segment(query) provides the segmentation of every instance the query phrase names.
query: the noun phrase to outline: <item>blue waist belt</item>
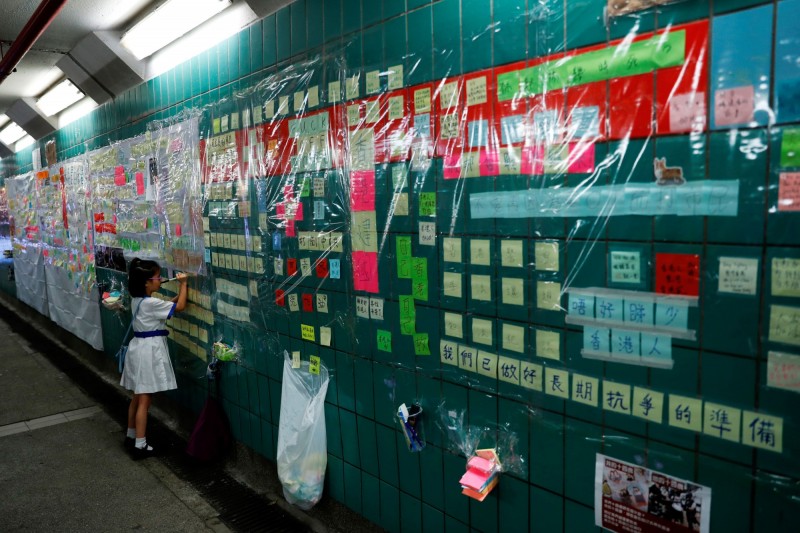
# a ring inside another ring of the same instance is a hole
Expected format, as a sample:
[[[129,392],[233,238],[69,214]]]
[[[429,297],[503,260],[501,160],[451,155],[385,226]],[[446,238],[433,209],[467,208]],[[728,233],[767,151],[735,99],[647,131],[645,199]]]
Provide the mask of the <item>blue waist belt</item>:
[[[146,338],[155,337],[168,336],[169,332],[166,330],[154,330],[156,331],[134,332],[134,337],[139,338]]]

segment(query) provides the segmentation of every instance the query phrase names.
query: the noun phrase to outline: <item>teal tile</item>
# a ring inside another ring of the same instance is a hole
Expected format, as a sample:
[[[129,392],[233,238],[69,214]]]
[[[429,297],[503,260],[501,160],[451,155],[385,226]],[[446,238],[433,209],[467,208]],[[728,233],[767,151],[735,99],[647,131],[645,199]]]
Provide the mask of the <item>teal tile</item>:
[[[713,10],[714,14],[719,14],[734,11],[745,8],[759,5],[769,3],[769,0],[729,0],[723,3],[713,3]]]
[[[291,24],[290,5],[279,10],[275,15],[277,51],[277,61],[279,62],[289,58],[291,54]]]
[[[601,528],[594,526],[594,511],[592,507],[584,506],[569,500],[565,500],[565,511],[564,532],[600,532]]]
[[[327,493],[336,500],[342,503],[346,502],[345,492],[344,469],[344,465],[340,458],[329,455],[326,475]]]
[[[339,457],[343,456],[341,429],[339,421],[339,411],[337,407],[331,404],[326,402],[324,407],[325,411],[327,444],[327,449],[328,453]]]
[[[377,25],[366,29],[362,32],[363,67],[366,72],[373,70],[383,70],[384,66],[383,53],[384,53],[383,34],[383,30],[381,25]],[[385,87],[385,82],[381,84]]]
[[[659,6],[657,21],[660,28],[668,28],[676,25],[710,17],[710,0],[697,0],[692,2],[680,5],[669,5]]]
[[[382,481],[389,483],[395,487],[399,485],[399,476],[397,455],[398,453],[396,432],[398,431],[397,426],[389,427],[377,423],[376,428],[378,458],[379,462],[380,477]]]
[[[469,522],[469,499],[462,495],[457,488],[457,484],[459,480],[465,473],[465,458],[448,453],[444,453],[444,481],[447,487],[456,487],[456,490],[446,490],[444,494],[445,508],[445,513],[451,517],[465,523]]]
[[[342,10],[342,35],[347,35],[361,28],[361,0],[341,0]]]
[[[645,10],[610,18],[609,22],[610,38],[613,39],[632,38],[636,35],[652,31],[655,27],[655,10]]]
[[[336,370],[336,379],[334,383],[338,389],[338,404],[342,407],[355,412],[355,393],[354,366],[356,358],[343,354],[339,354],[336,361],[337,365]]]
[[[291,55],[294,56],[306,51],[307,43],[307,21],[306,0],[298,0],[289,5],[291,21]]]
[[[564,531],[563,527],[564,521],[564,498],[556,494],[539,488],[535,486],[530,486],[530,515],[536,518],[529,521],[529,531],[532,533],[545,532],[559,532]],[[573,531],[581,531],[580,528]]]
[[[252,447],[251,427],[250,422],[251,414],[245,409],[243,408],[239,410],[239,437],[236,439],[248,446]]]
[[[567,40],[566,45],[567,49],[572,49],[604,42],[606,37],[604,12],[607,6],[606,0],[580,0],[571,2],[566,5],[566,23],[567,27],[566,34]]]
[[[776,490],[776,482],[774,476],[765,472],[757,472],[755,482],[755,494],[752,523],[752,531],[774,531],[789,532],[796,528],[796,518],[800,509],[800,498],[795,487],[789,488],[784,486],[780,490]],[[730,522],[726,517],[724,523]]]
[[[352,465],[345,461],[344,466],[345,504],[351,509],[358,513],[362,513],[362,493],[361,472],[357,467]]]
[[[264,66],[263,61],[264,56],[263,43],[263,21],[259,20],[249,27],[249,72],[255,72],[259,70]]]
[[[374,476],[379,476],[379,462],[377,448],[376,426],[374,421],[358,415],[357,419],[359,447],[360,449],[360,465],[362,470]]]
[[[325,42],[338,38],[342,32],[342,11],[341,0],[325,0],[324,4],[324,38]]]
[[[376,524],[380,524],[380,483],[379,479],[365,472],[361,473],[362,490],[363,512],[364,517]]]
[[[582,422],[572,419],[567,425],[564,455],[564,472],[565,492],[570,498],[587,505],[593,505],[594,491],[594,474],[595,454],[601,451],[601,443],[603,439],[603,430],[601,426]]]
[[[754,484],[751,479],[751,471],[726,461],[722,461],[704,456],[699,457],[697,482],[712,488],[714,503],[711,507],[711,521],[716,529],[723,531],[734,531],[749,523],[753,498],[751,496]],[[782,528],[767,528],[767,530],[779,530]],[[754,530],[763,530],[758,527]]]
[[[502,481],[496,488],[499,505],[499,524],[498,531],[514,531],[521,532],[527,530],[529,522],[538,522],[542,515],[536,515],[532,521],[529,517],[531,497],[530,486],[526,482],[504,475]],[[541,531],[551,531],[542,527]]]
[[[458,0],[444,0],[433,5],[434,71],[434,80],[439,80],[448,77],[456,76],[462,72],[461,62],[460,23],[460,8]]]
[[[439,510],[444,510],[444,497],[445,487],[444,480],[443,459],[442,450],[429,444],[420,455],[421,481],[421,496],[423,501],[427,504]]]
[[[230,46],[230,38],[218,44],[215,48],[217,52],[217,67],[219,71],[219,82],[221,86],[228,84],[232,79],[232,73],[229,50]],[[237,69],[238,67],[238,57],[237,59]]]
[[[425,5],[426,4],[430,3],[430,0],[406,0],[407,6],[407,10],[410,11],[414,9]],[[387,0],[390,1],[394,1],[392,0]]]
[[[563,445],[564,433],[564,420],[562,415],[555,414],[540,410],[531,420],[531,428],[530,481],[534,484],[560,494],[564,492],[564,449]]]
[[[269,384],[270,403],[271,411],[271,419],[272,423],[276,423],[279,421],[280,417],[281,389],[281,383],[270,379]]]
[[[401,16],[388,21],[382,25],[385,60],[385,64],[387,68],[397,65],[403,65],[407,57],[406,50],[406,16]],[[404,76],[408,75],[407,69],[404,69]],[[416,27],[415,32],[420,31]],[[409,62],[409,66],[415,64]],[[431,52],[428,48],[428,54]]]
[[[469,9],[462,10],[462,28],[463,72],[470,72],[492,67],[492,39],[494,32],[487,29],[487,21],[492,19],[492,0],[470,0]]]
[[[449,515],[445,515],[445,533],[467,533],[471,530],[465,523]]]
[[[278,60],[277,53],[277,49],[276,14],[272,14],[264,18],[262,22],[263,58],[262,64],[265,66],[270,66],[275,64]]]
[[[614,157],[615,161],[610,171],[609,185],[620,185],[628,183],[653,183],[653,170],[650,165],[642,164],[642,161],[649,161],[653,156],[653,144],[648,140],[633,139],[625,142],[610,142],[608,146],[609,157]],[[609,239],[621,240],[651,241],[653,233],[652,217],[634,216],[613,216],[608,218],[607,233]]]
[[[357,466],[360,465],[360,444],[357,437],[358,433],[356,415],[350,411],[340,408],[339,413],[342,437],[343,451],[343,457],[345,461]]]
[[[482,502],[478,502],[470,498],[467,498],[470,509],[470,525],[475,529],[482,531],[498,531],[498,524],[499,518],[498,509],[499,491],[493,490]]]
[[[373,383],[372,362],[361,358],[355,358],[354,363],[355,397],[355,409],[358,414],[370,418],[374,418],[375,408],[375,404],[373,394]]]
[[[422,530],[422,504],[420,500],[402,491],[400,493],[400,503],[402,511],[401,518],[401,532],[416,533]]]
[[[680,135],[674,136],[657,138],[655,144],[656,156],[660,158],[666,158],[667,166],[671,167],[676,166],[683,168],[683,177],[689,182],[702,181],[706,176],[706,159],[707,147],[698,139],[690,135]],[[655,240],[685,242],[699,242],[703,240],[704,222],[702,217],[666,215],[654,217]]]
[[[527,18],[528,30],[528,54],[530,58],[540,57],[564,50],[564,44],[563,3],[559,0],[543,0],[538,3],[537,9],[531,11]]]
[[[383,0],[383,19],[388,19],[402,13],[406,10],[406,0]],[[413,1],[410,1],[408,8],[410,10],[416,6],[412,6]]]
[[[422,504],[422,531],[427,532],[439,532],[444,530],[444,516],[443,512],[430,506],[427,502]]]
[[[421,482],[420,453],[409,452],[405,443],[405,439],[399,429],[395,433],[396,437],[397,455],[399,474],[399,488],[417,498],[421,497]]]
[[[527,43],[520,36],[525,35],[526,11],[526,2],[522,0],[511,0],[503,2],[495,2],[493,15],[496,28],[494,35],[494,65],[496,66],[523,60],[527,57]]]
[[[323,44],[323,26],[324,22],[323,7],[324,0],[307,0],[307,48],[311,50]]]
[[[381,481],[380,484],[380,508],[381,518],[380,525],[389,531],[400,531],[400,501],[399,492],[396,487]]]
[[[274,426],[262,419],[260,425],[262,433],[261,444],[262,455],[268,459],[275,460],[276,454],[276,449],[274,445],[274,438],[273,431],[276,431]]]
[[[361,10],[362,14],[362,26],[366,28],[375,24],[383,19],[382,12],[382,2],[380,1],[366,0],[362,2]]]

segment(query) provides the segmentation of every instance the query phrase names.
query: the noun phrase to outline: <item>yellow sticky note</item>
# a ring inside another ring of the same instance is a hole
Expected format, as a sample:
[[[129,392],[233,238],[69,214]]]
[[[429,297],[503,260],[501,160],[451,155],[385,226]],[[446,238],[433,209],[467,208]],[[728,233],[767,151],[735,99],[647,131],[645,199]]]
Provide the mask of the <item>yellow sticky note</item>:
[[[788,344],[800,346],[800,307],[793,307],[778,305],[770,305],[769,341],[774,342],[780,342]]]
[[[311,265],[310,258],[301,258],[300,263],[301,275],[304,277],[310,276],[312,272],[311,269]]]
[[[440,360],[442,364],[446,364],[456,366],[458,365],[457,355],[458,357],[458,347],[457,343],[447,341],[443,340],[440,340]]]
[[[633,387],[633,398],[632,415],[655,423],[659,425],[664,414],[664,393],[641,388],[642,387]]]
[[[560,360],[560,338],[561,336],[559,332],[537,329],[535,334],[536,338],[536,355],[539,357],[557,360]]]
[[[394,196],[395,200],[394,209],[394,215],[399,216],[409,216],[409,206],[408,193],[396,193]]]
[[[440,97],[440,105],[442,109],[448,109],[457,104],[458,96],[457,91],[458,87],[456,81],[442,84],[439,95]]]
[[[556,311],[562,310],[561,303],[561,284],[557,282],[553,282],[537,281],[537,307],[540,309]]]
[[[301,367],[300,351],[293,351],[292,354],[292,368],[296,369]]]
[[[703,401],[694,398],[670,394],[669,397],[669,413],[668,418],[670,426],[701,432],[703,423]]]
[[[476,371],[477,355],[477,350],[471,347],[464,345],[458,345],[458,367],[463,370]]]
[[[472,275],[470,280],[471,284],[471,298],[480,301],[492,301],[491,279],[489,275]]]
[[[359,77],[360,76],[356,75],[346,79],[346,99],[349,100],[359,97]]]
[[[470,262],[474,265],[488,266],[491,264],[490,245],[490,241],[487,239],[470,239]]]
[[[486,103],[487,99],[487,90],[486,77],[484,76],[471,79],[466,82],[466,92],[467,106],[471,106]]]
[[[459,115],[455,113],[440,115],[440,137],[443,139],[456,139],[459,135]]]
[[[502,303],[506,305],[513,305],[524,306],[524,291],[523,280],[518,278],[502,278]]]
[[[366,88],[367,94],[374,94],[380,92],[380,78],[379,80],[380,71],[374,70],[366,73]]]
[[[303,91],[299,91],[294,93],[294,112],[298,112],[302,111],[304,107],[305,95]]]
[[[790,258],[773,258],[771,266],[771,291],[773,296],[777,296],[800,297],[800,259]]]
[[[330,327],[326,327],[322,326],[320,329],[320,344],[323,346],[331,346],[331,341],[332,331]]]
[[[240,250],[246,250],[247,248],[246,238],[245,235],[241,234],[237,236],[237,249]]]
[[[289,111],[289,97],[288,95],[286,96],[281,96],[279,99],[278,114],[287,114]]]
[[[597,407],[598,397],[600,392],[599,387],[599,379],[577,374],[572,374],[572,400],[593,407]]]
[[[214,120],[213,118],[212,124],[213,134],[219,134],[221,131],[221,122],[219,118],[215,118]]]
[[[307,340],[315,342],[315,329],[313,325],[309,325],[301,324],[301,335],[303,340]]]
[[[397,90],[402,88],[403,86],[404,75],[403,70],[403,66],[402,64],[396,65],[388,67],[388,90]]]
[[[555,272],[559,271],[559,259],[558,242],[536,242],[534,248],[534,258],[536,270],[545,271],[551,271]]]
[[[320,366],[321,362],[319,357],[313,355],[309,357],[309,371],[311,374],[320,375]]]
[[[347,105],[347,117],[349,126],[358,126],[360,119],[360,104]]]
[[[265,119],[271,119],[275,116],[276,112],[275,106],[275,100],[269,100],[264,104],[265,108]]]
[[[569,395],[570,391],[569,386],[569,372],[565,370],[561,370],[550,367],[545,367],[545,379],[544,388],[546,394],[556,396],[565,399],[569,399]]]
[[[351,240],[353,251],[378,252],[377,246],[378,236],[376,229],[376,211],[352,211]]]
[[[461,298],[462,296],[462,273],[444,272],[443,277],[443,294],[448,297]]]
[[[459,338],[463,338],[463,317],[461,314],[445,312],[444,317],[445,335],[450,337]]]
[[[380,119],[380,104],[379,100],[370,100],[365,103],[366,107],[366,115],[365,119],[368,124],[372,124],[376,122]]]
[[[398,120],[404,118],[404,99],[402,95],[398,95],[389,98],[389,111],[388,116],[389,120]]]
[[[543,366],[522,360],[520,362],[520,385],[525,388],[541,392],[543,388],[542,384],[543,380]]]
[[[498,380],[518,385],[520,384],[520,361],[514,358],[499,356],[498,359]]]
[[[525,353],[525,328],[511,324],[503,323],[502,330],[502,349],[512,351],[519,353]]]
[[[742,416],[742,444],[780,453],[782,453],[783,422],[782,418],[751,411],[743,411]]]
[[[328,103],[336,103],[340,101],[341,97],[341,82],[338,80],[329,82],[328,87]]]
[[[479,350],[477,356],[477,372],[481,375],[492,378],[497,379],[497,370],[498,356],[493,353]]]
[[[523,242],[520,240],[513,240],[503,240],[501,243],[501,265],[507,267],[524,267],[523,250]]]
[[[462,263],[462,241],[460,238],[446,237],[443,240],[443,258],[444,262],[449,262]]]
[[[431,92],[430,88],[422,88],[414,91],[414,114],[422,114],[431,112]]]
[[[704,416],[703,433],[712,436],[735,442],[740,442],[741,424],[741,410],[736,408],[708,402],[704,404]]]
[[[631,389],[630,385],[622,384],[604,380],[603,383],[603,398],[602,396],[603,409],[623,414],[631,414]]]
[[[483,319],[473,318],[472,321],[472,341],[478,344],[491,345],[493,344],[493,325],[492,321]]]

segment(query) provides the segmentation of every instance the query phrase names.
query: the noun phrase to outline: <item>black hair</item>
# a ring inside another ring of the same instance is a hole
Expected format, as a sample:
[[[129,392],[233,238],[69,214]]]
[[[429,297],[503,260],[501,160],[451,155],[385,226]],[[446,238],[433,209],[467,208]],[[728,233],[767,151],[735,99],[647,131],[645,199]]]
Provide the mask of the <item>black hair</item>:
[[[155,277],[160,270],[160,266],[156,261],[144,260],[134,258],[129,265],[129,279],[128,288],[129,292],[132,297],[144,297],[147,295],[145,285],[148,280]]]

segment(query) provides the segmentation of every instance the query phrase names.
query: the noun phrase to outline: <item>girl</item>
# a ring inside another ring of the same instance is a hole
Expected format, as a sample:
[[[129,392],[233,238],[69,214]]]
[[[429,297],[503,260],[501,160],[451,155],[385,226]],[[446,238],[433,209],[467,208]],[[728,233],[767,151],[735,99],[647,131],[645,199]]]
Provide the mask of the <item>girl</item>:
[[[126,444],[132,451],[134,458],[138,459],[154,455],[154,449],[146,443],[146,429],[148,413],[152,393],[178,388],[167,348],[165,323],[174,313],[183,311],[186,307],[187,293],[187,275],[183,273],[176,274],[180,285],[179,295],[170,302],[150,297],[154,292],[158,291],[163,280],[160,276],[161,270],[157,262],[152,261],[132,259],[129,269],[129,291],[132,297],[132,310],[135,314],[133,323],[134,337],[129,344],[120,385],[134,392],[128,411],[128,427],[126,437]]]

